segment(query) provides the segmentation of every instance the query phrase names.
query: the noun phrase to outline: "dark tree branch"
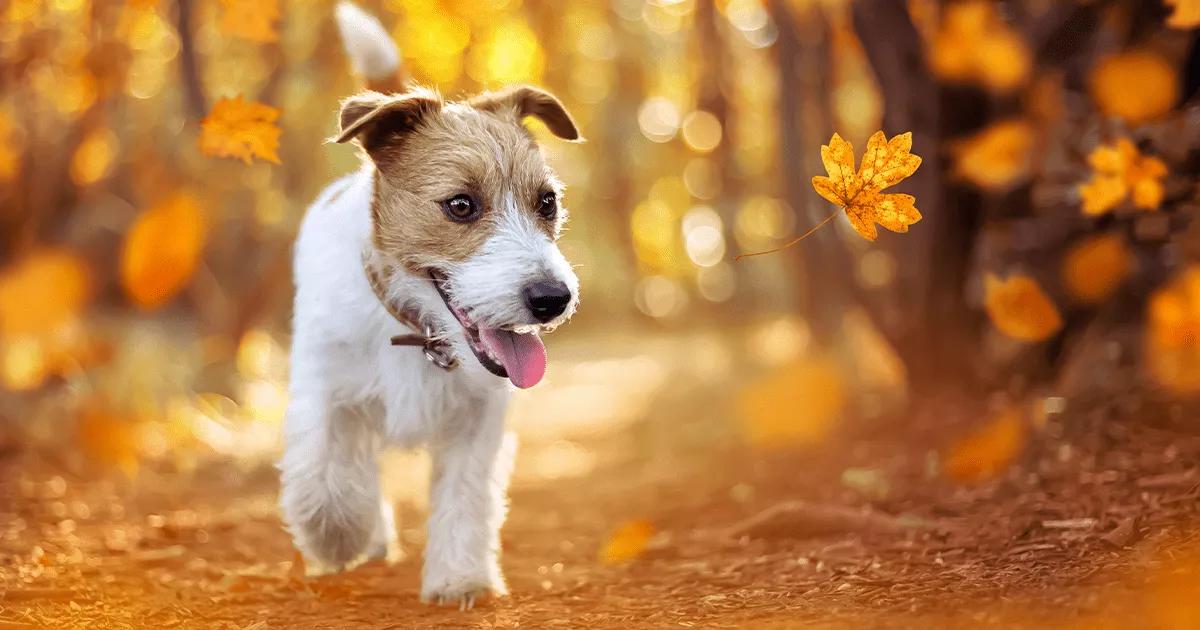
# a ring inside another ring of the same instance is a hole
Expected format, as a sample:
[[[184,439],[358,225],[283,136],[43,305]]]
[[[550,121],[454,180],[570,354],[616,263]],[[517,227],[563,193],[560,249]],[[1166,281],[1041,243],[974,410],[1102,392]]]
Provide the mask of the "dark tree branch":
[[[176,27],[180,42],[180,76],[184,87],[186,104],[189,116],[197,122],[206,116],[208,109],[199,70],[193,30],[193,0],[176,0]]]

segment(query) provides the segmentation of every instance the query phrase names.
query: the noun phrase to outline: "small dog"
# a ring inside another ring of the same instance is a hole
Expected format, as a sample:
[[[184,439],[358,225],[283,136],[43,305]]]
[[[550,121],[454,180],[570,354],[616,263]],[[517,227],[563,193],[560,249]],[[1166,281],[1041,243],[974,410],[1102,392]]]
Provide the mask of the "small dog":
[[[546,352],[538,334],[570,319],[578,304],[578,280],[556,244],[566,217],[561,185],[521,120],[538,117],[555,136],[572,141],[581,139],[574,121],[558,99],[537,87],[518,86],[452,103],[418,86],[393,93],[368,90],[343,101],[337,142],[355,142],[363,150],[363,169],[328,186],[308,209],[295,246],[294,330],[284,452],[280,465],[282,513],[296,544],[310,563],[326,570],[343,570],[362,558],[383,558],[396,535],[392,509],[380,494],[377,454],[384,445],[427,446],[432,456],[431,506],[421,588],[422,600],[471,607],[479,595],[507,593],[497,558],[514,447],[502,424],[511,384],[524,389],[540,382],[546,367]],[[353,66],[375,88],[401,88],[399,52],[379,21],[345,1],[336,10],[337,22]]]

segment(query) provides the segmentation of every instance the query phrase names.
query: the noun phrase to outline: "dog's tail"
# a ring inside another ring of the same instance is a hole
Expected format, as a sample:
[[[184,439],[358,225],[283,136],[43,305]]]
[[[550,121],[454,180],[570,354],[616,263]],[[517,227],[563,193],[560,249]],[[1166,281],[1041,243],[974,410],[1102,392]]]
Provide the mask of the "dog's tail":
[[[403,91],[406,79],[402,66],[399,48],[378,19],[348,0],[343,0],[336,6],[335,17],[341,39],[355,72],[366,80],[368,88],[387,93]]]

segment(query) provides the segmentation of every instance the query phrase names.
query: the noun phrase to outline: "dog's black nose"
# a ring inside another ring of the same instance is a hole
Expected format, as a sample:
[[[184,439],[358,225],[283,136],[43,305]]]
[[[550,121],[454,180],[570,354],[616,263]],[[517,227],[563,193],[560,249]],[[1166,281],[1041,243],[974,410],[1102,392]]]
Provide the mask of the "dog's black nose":
[[[562,314],[570,303],[572,295],[569,289],[562,281],[542,281],[526,286],[523,293],[526,304],[533,315],[540,322],[547,322]]]

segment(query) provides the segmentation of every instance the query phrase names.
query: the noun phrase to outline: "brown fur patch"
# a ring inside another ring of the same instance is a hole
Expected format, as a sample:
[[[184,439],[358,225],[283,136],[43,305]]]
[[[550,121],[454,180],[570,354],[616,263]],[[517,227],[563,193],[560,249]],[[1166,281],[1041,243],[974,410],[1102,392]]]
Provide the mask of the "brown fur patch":
[[[417,272],[450,261],[461,261],[474,254],[495,231],[510,194],[518,212],[530,213],[539,227],[552,239],[557,237],[563,214],[552,221],[537,216],[538,201],[546,190],[560,191],[561,187],[531,135],[514,117],[493,114],[465,104],[455,104],[424,112],[412,125],[380,137],[378,132],[365,131],[376,140],[367,150],[378,169],[373,200],[374,238],[376,248]],[[440,202],[463,193],[471,195],[482,207],[482,216],[472,223],[456,223],[446,218]]]

